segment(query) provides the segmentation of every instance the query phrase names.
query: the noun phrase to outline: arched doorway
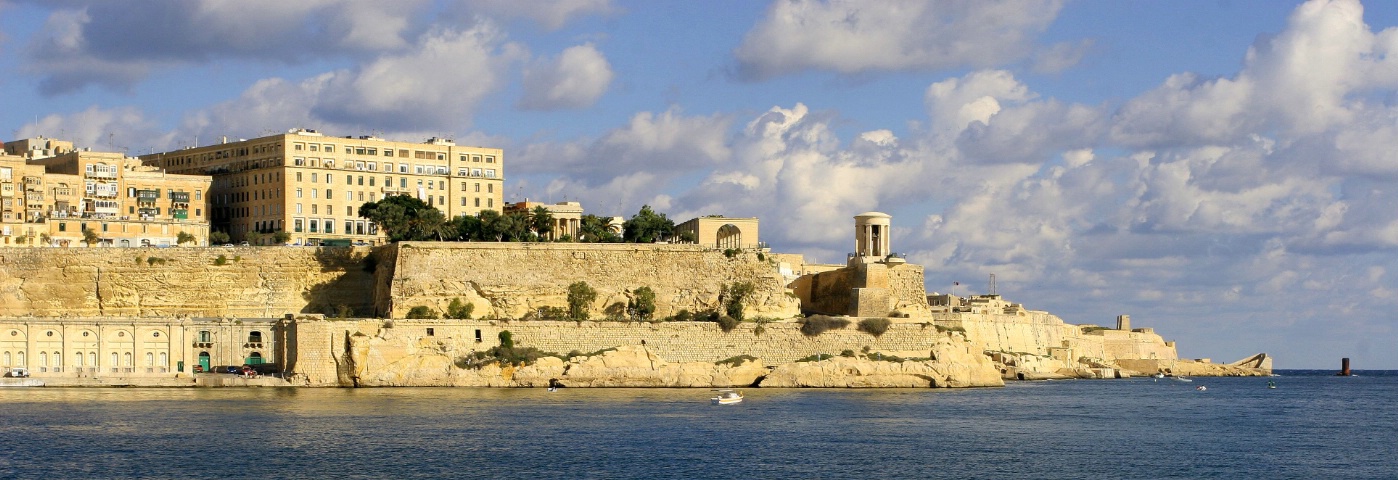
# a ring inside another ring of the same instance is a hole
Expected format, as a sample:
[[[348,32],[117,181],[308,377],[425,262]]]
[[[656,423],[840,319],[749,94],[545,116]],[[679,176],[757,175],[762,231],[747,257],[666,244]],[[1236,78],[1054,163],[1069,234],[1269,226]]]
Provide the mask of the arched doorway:
[[[209,372],[211,367],[210,360],[210,356],[208,352],[200,352],[198,358],[198,363],[201,372]]]
[[[250,365],[260,365],[264,363],[264,360],[260,353],[261,352],[254,352],[249,355],[246,359],[245,364]]]
[[[725,224],[718,229],[716,236],[717,247],[723,249],[742,248],[742,235],[741,231],[736,225],[730,224]]]

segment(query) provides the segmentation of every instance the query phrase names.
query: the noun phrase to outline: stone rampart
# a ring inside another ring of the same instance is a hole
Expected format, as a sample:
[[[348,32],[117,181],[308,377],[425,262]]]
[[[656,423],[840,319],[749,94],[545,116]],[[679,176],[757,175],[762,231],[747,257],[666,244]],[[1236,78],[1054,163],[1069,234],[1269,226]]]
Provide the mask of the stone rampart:
[[[184,315],[203,317],[281,317],[287,313],[332,312],[341,306],[360,314],[373,313],[373,274],[366,270],[367,248],[335,247],[280,247],[176,248],[0,248],[0,316],[75,317],[166,317]]]
[[[443,313],[454,298],[473,304],[475,318],[521,318],[544,307],[567,308],[568,285],[582,280],[597,292],[596,301],[589,307],[592,317],[601,317],[624,308],[634,290],[647,286],[655,292],[656,317],[670,316],[683,309],[693,312],[717,309],[723,285],[750,281],[756,290],[744,303],[747,317],[791,318],[799,314],[799,300],[786,292],[785,281],[775,262],[758,258],[758,252],[744,251],[731,255],[719,250],[694,245],[452,242],[405,242],[398,244],[390,289],[391,304],[380,314],[392,318],[403,318],[413,306],[424,306]]]

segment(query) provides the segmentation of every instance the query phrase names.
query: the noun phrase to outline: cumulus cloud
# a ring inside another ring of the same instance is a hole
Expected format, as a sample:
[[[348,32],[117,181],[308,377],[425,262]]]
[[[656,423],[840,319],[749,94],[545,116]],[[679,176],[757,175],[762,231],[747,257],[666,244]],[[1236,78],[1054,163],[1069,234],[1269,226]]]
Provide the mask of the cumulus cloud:
[[[157,123],[135,108],[127,107],[112,109],[90,107],[82,111],[67,115],[48,115],[37,119],[36,123],[23,125],[17,132],[17,138],[32,138],[41,136],[72,141],[76,147],[104,151],[121,152],[133,156],[144,154],[168,144],[173,134],[163,131]]]
[[[351,55],[392,51],[410,46],[410,18],[429,2],[425,0],[411,0],[389,3],[348,0],[312,0],[293,2],[266,0],[227,2],[215,0],[119,0],[98,2],[76,2],[69,8],[56,9],[48,18],[44,30],[26,46],[26,70],[42,76],[41,92],[52,95],[70,92],[95,83],[122,90],[145,78],[154,68],[203,63],[215,59],[228,58],[297,63],[317,60],[326,55]],[[249,11],[277,13],[273,15],[247,15]]]
[[[650,171],[660,178],[669,179],[726,162],[732,156],[727,140],[730,119],[723,116],[686,116],[676,108],[659,113],[643,112],[635,114],[626,125],[616,128],[597,139],[584,139],[560,144],[548,143],[526,146],[514,157],[513,168],[522,173],[548,172],[573,177],[578,181],[591,185],[605,184],[618,172]],[[652,187],[657,189],[665,186],[659,184]]]
[[[845,0],[790,0],[773,2],[764,19],[749,32],[735,52],[741,75],[747,78],[760,79],[812,69],[851,74],[870,71],[931,70],[964,67],[987,67],[1022,60],[1034,51],[1032,42],[1056,17],[1062,5],[1060,1],[1026,1],[986,2],[974,0],[861,2]]]
[[[526,67],[522,72],[524,94],[519,103],[522,108],[533,110],[551,110],[589,107],[605,93],[614,75],[610,65],[604,55],[590,43],[565,49],[557,58],[543,58]]]
[[[531,19],[548,29],[555,30],[576,18],[588,15],[603,15],[612,13],[618,10],[610,0],[540,0],[525,2],[513,0],[477,0],[469,4],[469,8],[482,12],[502,17],[522,17]]]

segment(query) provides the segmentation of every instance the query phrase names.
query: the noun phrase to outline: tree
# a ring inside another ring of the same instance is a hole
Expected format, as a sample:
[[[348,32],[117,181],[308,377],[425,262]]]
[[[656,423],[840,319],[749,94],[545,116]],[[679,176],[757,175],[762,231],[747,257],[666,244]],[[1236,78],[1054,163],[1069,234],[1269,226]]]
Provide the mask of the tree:
[[[264,236],[261,232],[255,231],[249,231],[245,236],[245,241],[252,245],[260,245]]]
[[[726,315],[739,321],[744,320],[744,308],[743,303],[745,299],[755,292],[755,286],[749,282],[742,282],[723,286],[720,296],[720,302],[724,307]]]
[[[84,228],[82,229],[83,241],[85,243],[90,247],[99,242],[100,241],[100,237],[98,233],[91,229]]]
[[[551,212],[542,206],[537,206],[530,212],[529,219],[529,224],[530,228],[539,239],[547,238],[553,230],[555,221],[554,217]]]
[[[521,212],[517,211],[504,215],[502,224],[504,228],[504,240],[517,242],[533,240],[533,234],[530,229],[530,221],[528,212]]]
[[[412,307],[406,314],[404,318],[411,319],[436,319],[438,314],[430,308],[422,305]]]
[[[643,321],[651,319],[656,309],[655,302],[655,294],[651,288],[646,285],[635,290],[627,306],[627,315],[634,319]]]
[[[470,319],[472,316],[474,308],[474,304],[470,303],[464,303],[458,298],[454,298],[450,303],[444,316],[449,319]]]
[[[620,242],[622,239],[611,231],[609,219],[591,214],[587,214],[582,217],[580,224],[577,241],[587,243],[611,243]]]
[[[279,230],[272,233],[273,243],[281,245],[289,242],[292,236],[291,233],[284,230]]]
[[[416,240],[441,240],[451,235],[444,214],[439,210],[414,197],[405,195],[392,195],[376,202],[366,202],[359,209],[359,216],[376,223],[392,242]]]
[[[454,218],[451,222],[450,228],[454,230],[456,238],[463,241],[478,241],[486,239],[482,235],[482,222],[480,216],[461,215]]]
[[[196,241],[195,235],[182,231],[177,234],[177,245],[182,245],[186,243],[191,243]]]
[[[231,238],[227,232],[219,231],[211,231],[209,235],[209,240],[210,244],[214,245],[223,244],[227,244]]]
[[[494,210],[483,210],[478,214],[479,230],[480,239],[486,241],[494,241],[498,242],[503,241],[507,229],[505,217],[499,212]]]
[[[568,288],[567,300],[569,308],[569,317],[574,320],[586,320],[589,316],[590,307],[597,297],[597,292],[584,281],[579,281],[570,285]]]
[[[654,212],[649,205],[644,205],[641,210],[623,225],[623,233],[625,241],[636,243],[652,243],[664,239],[672,234],[675,226],[674,222],[668,219],[665,214]]]
[[[51,236],[47,233],[41,233],[39,237],[41,242],[46,246],[51,246]]]

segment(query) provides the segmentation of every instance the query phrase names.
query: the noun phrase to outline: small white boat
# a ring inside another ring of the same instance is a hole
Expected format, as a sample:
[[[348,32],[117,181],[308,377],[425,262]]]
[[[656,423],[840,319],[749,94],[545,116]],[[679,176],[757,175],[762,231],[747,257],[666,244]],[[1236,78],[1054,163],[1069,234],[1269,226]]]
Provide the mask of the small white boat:
[[[1169,378],[1175,381],[1180,382],[1192,382],[1192,379],[1186,378],[1188,377],[1178,376],[1171,376]]]
[[[724,405],[741,403],[744,399],[742,392],[731,390],[715,390],[718,392],[717,396],[710,398],[713,405]]]

